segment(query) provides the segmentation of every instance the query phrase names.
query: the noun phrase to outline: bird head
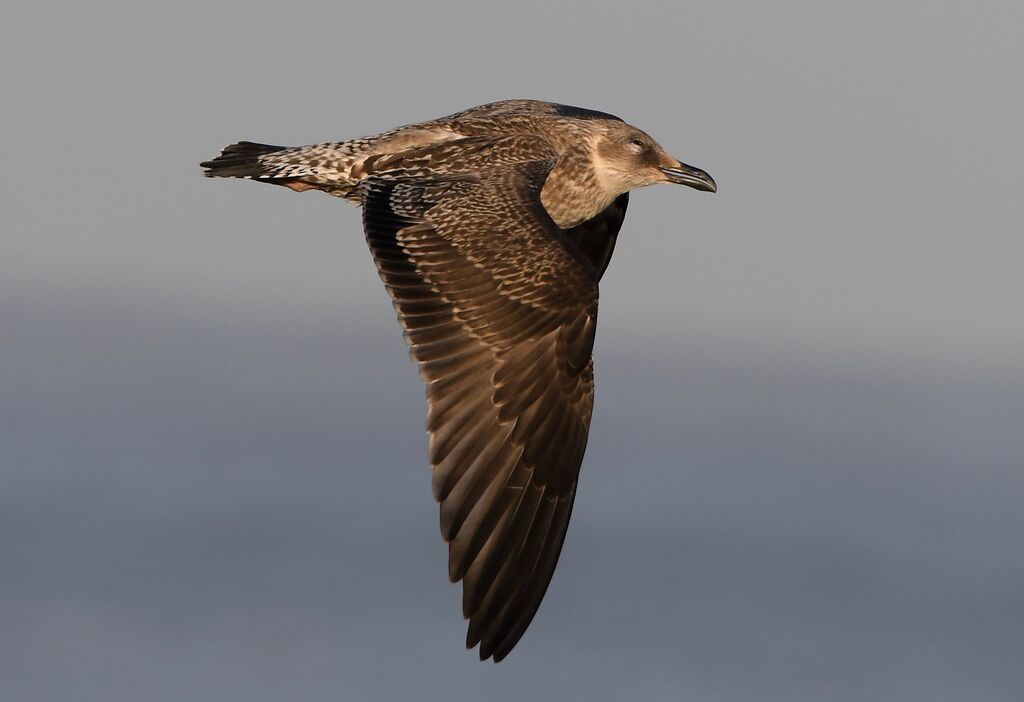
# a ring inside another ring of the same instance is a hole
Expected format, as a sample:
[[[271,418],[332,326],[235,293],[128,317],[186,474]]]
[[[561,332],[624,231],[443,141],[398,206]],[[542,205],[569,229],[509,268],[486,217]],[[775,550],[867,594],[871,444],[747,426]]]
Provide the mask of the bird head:
[[[597,134],[593,144],[593,161],[598,178],[610,189],[621,193],[632,189],[660,183],[682,184],[703,191],[716,192],[717,186],[711,176],[703,170],[686,164],[671,156],[648,134],[626,123],[608,120]]]

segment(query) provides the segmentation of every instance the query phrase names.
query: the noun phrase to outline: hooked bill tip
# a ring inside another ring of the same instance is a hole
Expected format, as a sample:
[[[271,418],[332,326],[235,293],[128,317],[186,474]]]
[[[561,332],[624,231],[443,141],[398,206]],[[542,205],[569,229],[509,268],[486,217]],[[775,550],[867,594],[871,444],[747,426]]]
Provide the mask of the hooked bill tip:
[[[701,169],[681,163],[675,167],[662,167],[660,170],[666,175],[668,182],[684,185],[703,191],[713,193],[717,192],[717,186],[713,178],[707,173]]]

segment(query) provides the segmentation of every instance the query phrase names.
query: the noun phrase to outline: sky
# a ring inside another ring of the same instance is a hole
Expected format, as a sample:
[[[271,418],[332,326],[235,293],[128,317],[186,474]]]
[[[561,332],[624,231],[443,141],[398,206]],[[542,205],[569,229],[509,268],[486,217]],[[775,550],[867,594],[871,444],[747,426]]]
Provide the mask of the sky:
[[[178,3],[162,6],[105,2],[25,4],[7,11],[0,35],[4,138],[0,146],[0,696],[6,700],[542,699],[1003,701],[1024,697],[1024,435],[1024,209],[1018,191],[1024,175],[1023,10],[1015,3],[863,3],[841,8],[812,3],[421,3]],[[197,164],[236,140],[299,144],[349,139],[511,96],[552,100],[614,113],[650,133],[673,155],[714,175],[718,194],[658,186],[634,193],[613,262],[602,283],[595,416],[572,522],[557,572],[535,621],[512,655],[497,667],[464,650],[458,588],[449,584],[427,469],[423,394],[350,204],[320,194],[203,178]]]

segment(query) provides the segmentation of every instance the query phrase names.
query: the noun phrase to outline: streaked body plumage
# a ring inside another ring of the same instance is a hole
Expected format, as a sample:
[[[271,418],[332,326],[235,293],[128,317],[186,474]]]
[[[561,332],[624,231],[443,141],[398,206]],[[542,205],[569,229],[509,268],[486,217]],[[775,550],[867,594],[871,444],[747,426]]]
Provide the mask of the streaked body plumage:
[[[479,644],[481,658],[504,659],[529,625],[549,583],[565,537],[590,425],[594,394],[592,353],[596,324],[599,280],[607,267],[626,211],[629,189],[657,182],[679,182],[714,191],[714,182],[705,174],[671,158],[646,134],[605,113],[536,101],[511,99],[362,139],[292,148],[240,143],[226,148],[220,157],[203,164],[210,176],[250,178],[299,190],[318,189],[362,204],[365,234],[381,277],[393,299],[407,341],[427,388],[429,447],[435,497],[440,501],[442,534],[449,545],[449,577],[463,581],[463,614],[470,620],[467,646]]]

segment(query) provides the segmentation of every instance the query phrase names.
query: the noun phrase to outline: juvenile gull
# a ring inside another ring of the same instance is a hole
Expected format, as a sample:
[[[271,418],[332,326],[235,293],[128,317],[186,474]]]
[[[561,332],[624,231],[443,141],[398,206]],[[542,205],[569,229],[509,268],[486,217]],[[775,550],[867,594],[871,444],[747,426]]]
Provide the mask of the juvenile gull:
[[[449,578],[463,581],[463,614],[469,621],[467,647],[479,646],[480,659],[502,660],[517,643],[535,615],[552,576],[565,537],[590,426],[594,392],[592,352],[596,323],[599,281],[607,267],[625,214],[629,190],[657,183],[676,183],[715,193],[711,176],[668,155],[650,136],[613,115],[549,102],[509,100],[476,107],[450,116],[351,141],[295,147],[240,142],[224,148],[220,156],[201,164],[207,176],[248,178],[301,191],[316,189],[362,204],[365,235],[427,389],[429,452],[443,538],[449,543]]]

